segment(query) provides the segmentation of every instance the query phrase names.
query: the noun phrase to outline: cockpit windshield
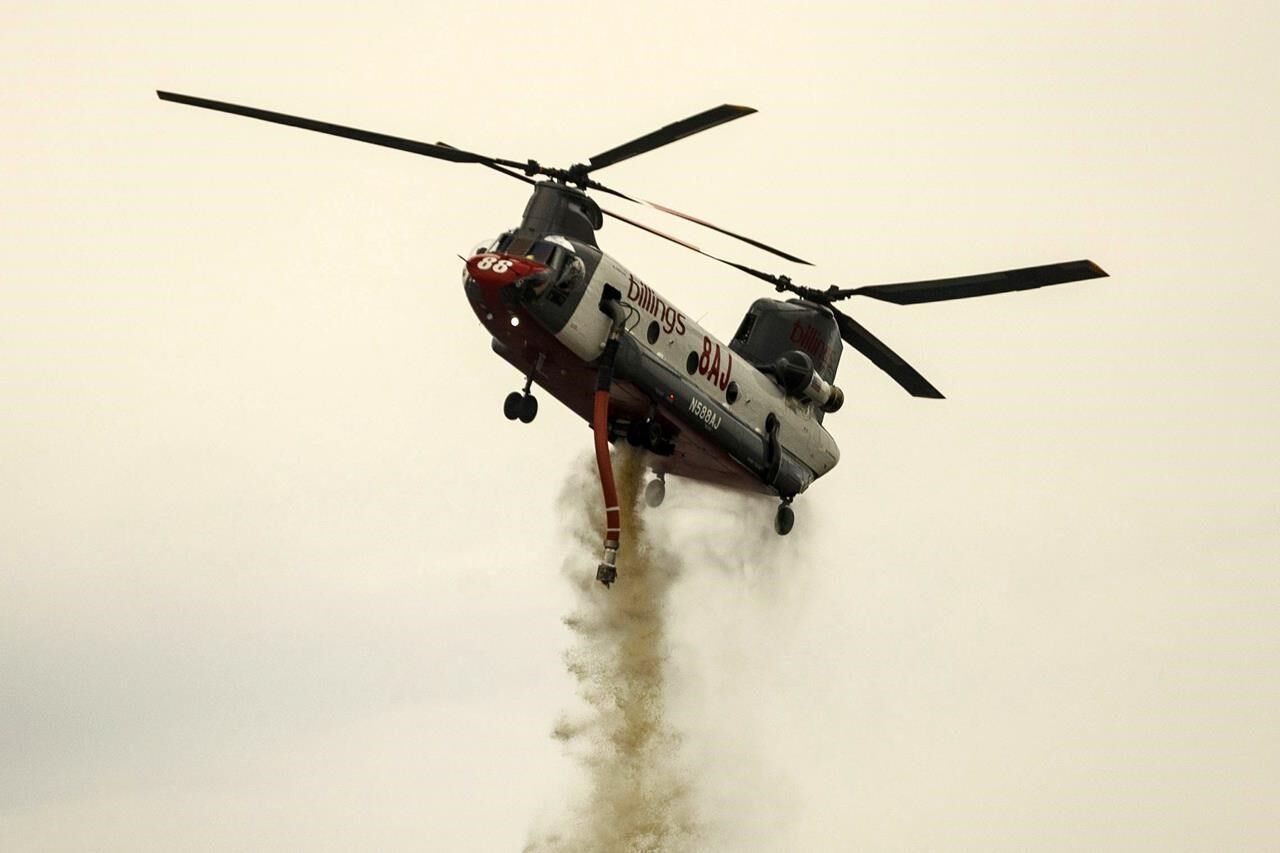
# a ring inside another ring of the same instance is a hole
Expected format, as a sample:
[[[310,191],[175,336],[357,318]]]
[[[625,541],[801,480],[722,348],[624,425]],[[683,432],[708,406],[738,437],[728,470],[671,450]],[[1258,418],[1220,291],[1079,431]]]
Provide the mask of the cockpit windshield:
[[[505,234],[498,242],[495,251],[513,255],[517,254],[548,268],[551,274],[533,282],[530,295],[535,299],[544,296],[557,304],[562,304],[570,293],[585,277],[585,265],[572,249],[572,244],[564,238],[555,236],[530,242],[527,238],[519,238],[512,234]]]

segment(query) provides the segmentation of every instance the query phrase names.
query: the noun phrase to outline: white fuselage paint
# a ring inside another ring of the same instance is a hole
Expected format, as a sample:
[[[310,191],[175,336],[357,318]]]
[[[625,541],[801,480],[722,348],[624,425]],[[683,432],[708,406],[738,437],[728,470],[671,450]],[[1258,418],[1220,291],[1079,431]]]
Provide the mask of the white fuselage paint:
[[[561,343],[585,361],[592,361],[602,353],[611,321],[597,308],[607,284],[622,294],[622,302],[637,311],[640,319],[626,331],[641,348],[693,384],[703,395],[763,437],[768,414],[774,413],[781,422],[780,438],[785,449],[820,477],[835,467],[840,458],[836,442],[814,417],[813,403],[786,396],[778,385],[743,359],[607,255],[603,255],[576,310],[557,336]],[[691,375],[686,368],[691,352],[699,359],[700,369]],[[658,323],[658,338],[650,344],[647,333],[652,321]],[[738,394],[733,404],[728,402],[728,382],[735,383]],[[693,415],[706,422],[701,412]]]

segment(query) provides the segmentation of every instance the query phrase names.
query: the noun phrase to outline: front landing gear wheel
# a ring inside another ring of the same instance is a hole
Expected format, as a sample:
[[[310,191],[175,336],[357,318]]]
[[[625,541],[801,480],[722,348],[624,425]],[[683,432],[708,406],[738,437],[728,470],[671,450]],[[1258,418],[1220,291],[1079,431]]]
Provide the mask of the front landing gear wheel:
[[[526,424],[531,423],[537,415],[538,407],[537,399],[530,394],[526,394],[520,399],[518,417],[520,421]]]
[[[524,396],[519,392],[511,392],[505,399],[503,407],[503,411],[506,418],[515,421],[520,415]]]
[[[519,420],[526,424],[531,423],[536,416],[538,409],[537,399],[530,393],[533,382],[534,374],[542,370],[545,358],[545,354],[539,354],[533,370],[526,376],[524,386],[520,392],[513,392],[507,396],[504,402],[504,415],[510,420]]]
[[[659,478],[652,481],[647,484],[644,495],[647,506],[655,508],[661,505],[665,497],[665,483],[663,479]]]
[[[774,521],[774,528],[776,533],[781,536],[787,535],[792,529],[794,525],[794,512],[788,502],[779,506]]]
[[[536,416],[538,409],[537,399],[530,394],[518,392],[512,392],[504,399],[503,411],[506,418],[510,420],[519,420],[526,424],[532,422]]]

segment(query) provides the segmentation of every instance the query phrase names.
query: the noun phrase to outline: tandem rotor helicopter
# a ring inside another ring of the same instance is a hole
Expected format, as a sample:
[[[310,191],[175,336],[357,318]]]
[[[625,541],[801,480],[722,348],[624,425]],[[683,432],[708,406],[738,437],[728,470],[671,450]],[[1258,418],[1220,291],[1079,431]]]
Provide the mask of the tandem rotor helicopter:
[[[439,142],[432,144],[205,98],[158,91],[160,99],[333,135],[457,163],[478,164],[530,184],[534,189],[519,224],[480,246],[465,261],[463,288],[470,305],[492,338],[492,349],[525,376],[523,388],[508,395],[502,408],[507,419],[530,423],[539,409],[531,388],[536,384],[591,424],[605,505],[607,530],[596,578],[607,587],[615,581],[621,522],[609,451],[609,442],[621,440],[645,449],[654,478],[646,487],[646,503],[655,507],[663,501],[667,474],[779,497],[774,529],[785,536],[795,524],[791,501],[837,464],[840,452],[822,420],[840,409],[845,395],[833,382],[846,342],[915,397],[943,398],[938,390],[890,348],[834,304],[857,295],[903,305],[990,295],[1107,276],[1093,261],[1081,260],[954,278],[846,288],[814,288],[716,256],[678,238],[598,206],[588,190],[656,208],[798,264],[812,265],[799,257],[667,207],[624,194],[593,180],[593,172],[754,112],[750,107],[722,105],[666,126],[564,169],[486,156]],[[755,300],[728,344],[718,339],[599,248],[596,236],[607,215],[735,268],[796,298]]]

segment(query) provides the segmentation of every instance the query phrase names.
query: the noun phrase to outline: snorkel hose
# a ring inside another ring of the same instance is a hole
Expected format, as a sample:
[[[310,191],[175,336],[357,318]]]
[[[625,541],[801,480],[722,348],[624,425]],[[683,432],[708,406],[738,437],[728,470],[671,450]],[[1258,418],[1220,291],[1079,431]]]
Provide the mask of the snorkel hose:
[[[605,505],[606,520],[602,559],[597,569],[597,579],[608,588],[617,578],[616,560],[621,538],[621,522],[620,509],[609,446],[609,404],[614,365],[621,335],[627,315],[619,300],[620,293],[607,286],[599,307],[612,321],[608,337],[599,361],[592,422],[595,451]]]

